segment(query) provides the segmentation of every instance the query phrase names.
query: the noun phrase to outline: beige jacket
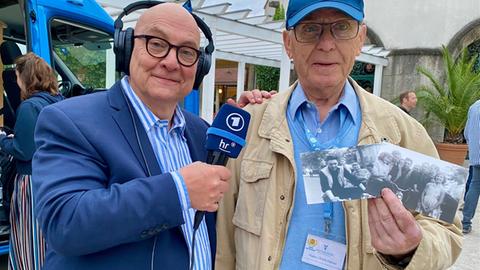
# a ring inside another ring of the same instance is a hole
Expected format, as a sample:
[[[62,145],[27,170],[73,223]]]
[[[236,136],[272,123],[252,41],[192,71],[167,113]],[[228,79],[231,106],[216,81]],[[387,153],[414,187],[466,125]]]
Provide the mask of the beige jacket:
[[[277,269],[280,264],[293,204],[296,184],[295,178],[296,172],[292,140],[285,115],[288,102],[295,85],[286,92],[275,95],[272,99],[262,104],[246,107],[252,116],[247,139],[247,145],[238,159],[230,161],[228,165],[233,174],[228,192],[220,203],[217,220],[217,250],[215,266],[217,270],[237,269],[242,270],[262,270]],[[419,123],[392,104],[361,89],[355,82],[351,81],[358,96],[362,110],[362,124],[358,140],[358,144],[370,144],[385,141],[432,156],[438,157],[435,147],[425,130]],[[407,269],[444,269],[454,263],[461,250],[462,239],[460,220],[456,216],[454,225],[446,224],[417,214],[416,218],[422,230],[423,238]],[[387,264],[386,260],[372,249],[368,224],[367,200],[344,201],[344,207],[346,219],[347,249],[346,269],[352,270],[357,269],[373,270],[378,269],[400,269]]]

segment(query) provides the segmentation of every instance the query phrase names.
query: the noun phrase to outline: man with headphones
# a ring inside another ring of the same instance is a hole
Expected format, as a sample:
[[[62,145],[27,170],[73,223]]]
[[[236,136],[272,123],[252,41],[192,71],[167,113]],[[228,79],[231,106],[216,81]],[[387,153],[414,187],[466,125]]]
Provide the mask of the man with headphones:
[[[196,116],[181,109],[178,104],[193,88],[197,88],[210,68],[210,56],[214,49],[210,31],[203,21],[177,4],[144,1],[126,7],[115,23],[115,48],[118,70],[128,74],[107,91],[70,99],[42,111],[39,117],[35,136],[37,149],[33,162],[33,187],[35,191],[36,213],[48,242],[45,269],[90,269],[189,269],[192,246],[193,209],[210,212],[217,211],[218,202],[226,191],[231,174],[225,167],[204,164],[206,156],[205,141],[208,124]],[[216,243],[213,213],[207,213],[196,235],[194,269],[212,269]],[[148,8],[139,19],[135,29],[123,29],[122,17],[132,11]],[[199,27],[210,42],[205,49],[200,48],[200,34]]]

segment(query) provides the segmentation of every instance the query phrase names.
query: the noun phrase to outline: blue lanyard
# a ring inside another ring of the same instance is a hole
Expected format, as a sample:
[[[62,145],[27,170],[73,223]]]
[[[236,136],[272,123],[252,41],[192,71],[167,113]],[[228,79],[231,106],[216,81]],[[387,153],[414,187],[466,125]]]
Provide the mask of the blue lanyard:
[[[324,231],[326,234],[330,234],[331,230],[331,225],[333,222],[333,203],[331,202],[325,202],[327,203],[323,203],[323,211],[324,227]],[[317,151],[321,150],[320,143],[318,140],[306,125],[302,112],[300,112],[300,122],[304,128],[305,134],[310,145],[315,151]],[[344,116],[341,109],[341,113],[340,117],[341,121],[340,129],[342,129],[343,121]]]
[[[329,234],[331,231],[331,225],[333,222],[333,202],[323,203],[323,208],[324,226],[324,230],[326,234]]]
[[[299,121],[305,133],[308,142],[312,149],[316,151],[327,149],[330,147],[325,147],[325,144],[322,148],[322,145],[315,135],[308,127],[306,124],[302,111],[300,111],[299,116]],[[345,110],[340,109],[340,116],[339,120],[340,120],[339,130],[337,133],[337,135],[333,141],[333,144],[336,144],[344,138],[347,132],[351,129],[352,125],[353,124],[349,122],[348,126],[345,124],[345,120],[347,116]],[[331,146],[332,141],[330,140],[329,141]]]
[[[305,132],[305,134],[310,145],[315,151],[321,150],[320,143],[316,137],[311,131],[306,124],[305,120],[304,119],[303,113],[304,112],[300,111],[300,115],[299,119],[302,126]]]

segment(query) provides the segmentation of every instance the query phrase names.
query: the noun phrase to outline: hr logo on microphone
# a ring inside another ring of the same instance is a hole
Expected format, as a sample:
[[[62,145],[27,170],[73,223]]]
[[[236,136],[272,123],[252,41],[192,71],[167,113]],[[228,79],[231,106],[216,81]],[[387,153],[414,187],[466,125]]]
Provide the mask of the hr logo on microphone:
[[[233,113],[229,115],[228,116],[226,119],[226,123],[228,127],[229,128],[234,131],[240,131],[244,128],[245,122],[244,118],[239,114],[237,113]]]
[[[229,153],[232,151],[228,151],[228,147],[229,148],[231,144],[233,148],[234,146],[235,148],[235,143],[233,142],[230,144],[226,142],[222,139],[221,140],[219,144],[219,149],[227,153]]]

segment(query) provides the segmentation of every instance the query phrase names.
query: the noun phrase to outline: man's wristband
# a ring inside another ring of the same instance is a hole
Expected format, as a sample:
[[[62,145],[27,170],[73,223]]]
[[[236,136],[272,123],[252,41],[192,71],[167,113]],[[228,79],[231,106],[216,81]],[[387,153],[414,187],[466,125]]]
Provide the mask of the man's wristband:
[[[388,262],[392,265],[398,266],[402,268],[406,268],[409,264],[415,253],[416,249],[415,249],[404,256],[400,257],[402,258],[395,257],[391,255],[384,255]]]

